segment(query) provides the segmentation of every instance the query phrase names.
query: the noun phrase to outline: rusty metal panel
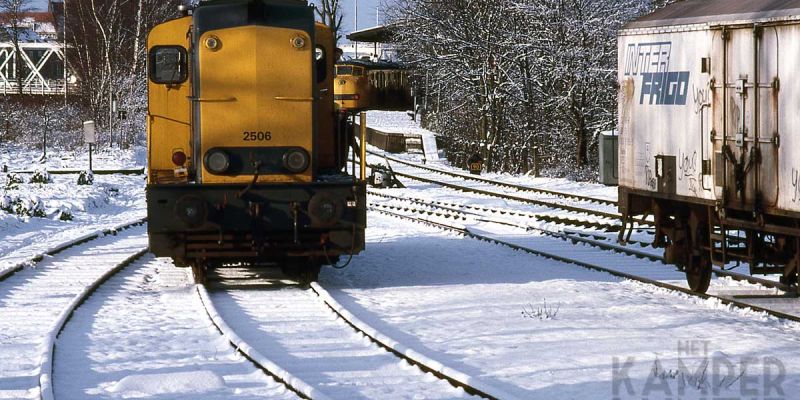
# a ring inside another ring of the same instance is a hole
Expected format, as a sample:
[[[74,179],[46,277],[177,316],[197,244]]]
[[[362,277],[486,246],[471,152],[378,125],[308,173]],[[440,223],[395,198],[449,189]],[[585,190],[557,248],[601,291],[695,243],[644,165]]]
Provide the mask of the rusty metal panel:
[[[800,16],[800,0],[772,0],[764,1],[742,0],[687,0],[673,3],[654,12],[641,17],[625,25],[623,29],[635,29],[696,24],[721,24],[755,20],[768,21],[792,18]]]

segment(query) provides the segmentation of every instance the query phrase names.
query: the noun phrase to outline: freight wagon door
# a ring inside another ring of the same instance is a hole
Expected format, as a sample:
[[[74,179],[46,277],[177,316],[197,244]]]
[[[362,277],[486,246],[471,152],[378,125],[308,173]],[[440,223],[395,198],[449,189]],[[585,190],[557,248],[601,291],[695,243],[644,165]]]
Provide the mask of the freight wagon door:
[[[778,190],[777,113],[778,74],[777,33],[773,28],[764,29],[757,27],[751,28],[719,31],[714,37],[712,64],[714,73],[714,126],[713,137],[715,153],[714,163],[715,181],[718,197],[724,192],[725,205],[754,208],[774,205],[777,201]],[[723,62],[714,63],[715,59]]]
[[[308,182],[312,180],[313,161],[314,113],[313,37],[305,30],[252,25],[204,32],[198,42],[199,97],[195,99],[201,145],[202,179],[204,183],[250,183],[258,172],[258,182]],[[306,152],[305,168],[298,172],[285,165],[287,156],[298,150]],[[229,157],[216,156],[221,150]]]

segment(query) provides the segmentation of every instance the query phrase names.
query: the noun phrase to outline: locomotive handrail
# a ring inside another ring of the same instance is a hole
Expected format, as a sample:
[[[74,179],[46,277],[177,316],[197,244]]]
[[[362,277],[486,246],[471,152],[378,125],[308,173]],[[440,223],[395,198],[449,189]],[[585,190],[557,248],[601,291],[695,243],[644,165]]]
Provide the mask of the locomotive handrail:
[[[211,98],[203,98],[191,96],[187,96],[187,97],[190,101],[199,102],[232,102],[237,100],[237,98],[235,97],[219,98],[215,99]]]
[[[275,100],[284,101],[293,101],[310,102],[316,100],[312,97],[295,97],[279,96],[275,96],[274,98]]]
[[[188,122],[182,121],[164,116],[155,114],[149,114],[148,112],[148,115],[151,120],[157,118],[163,119],[166,120],[180,124],[190,126],[192,125]]]

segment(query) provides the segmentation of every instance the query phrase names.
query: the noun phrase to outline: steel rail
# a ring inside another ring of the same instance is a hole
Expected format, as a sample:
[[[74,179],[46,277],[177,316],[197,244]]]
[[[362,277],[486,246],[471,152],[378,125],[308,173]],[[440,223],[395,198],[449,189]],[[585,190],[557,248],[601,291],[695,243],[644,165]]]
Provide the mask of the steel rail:
[[[639,282],[678,292],[703,299],[714,299],[725,305],[734,306],[741,309],[763,312],[775,317],[800,323],[800,315],[795,315],[776,310],[713,294],[695,292],[687,288],[648,278],[622,272],[599,265],[569,258],[541,250],[534,249],[472,232],[463,227],[458,227],[438,222],[433,222],[423,219],[378,209],[371,207],[373,211],[397,218],[432,226],[454,232],[464,236],[504,246],[515,250],[582,267],[591,270],[608,273],[614,276]]]
[[[261,353],[241,338],[225,321],[215,307],[206,287],[202,285],[196,285],[198,294],[202,304],[207,314],[215,327],[228,341],[235,350],[237,352],[249,360],[254,366],[284,385],[288,389],[304,399],[325,400],[331,400],[331,398],[279,366]]]
[[[517,397],[467,374],[450,367],[407,346],[370,326],[358,318],[339,303],[334,298],[326,289],[317,283],[310,284],[311,294],[342,322],[356,333],[367,338],[374,344],[396,357],[418,367],[421,371],[430,373],[442,381],[462,389],[467,393],[490,400],[508,399],[513,400]],[[238,352],[248,359],[257,367],[303,398],[319,400],[329,399],[328,397],[312,386],[296,377],[269,359],[245,341],[227,324],[214,306],[207,288],[198,284],[197,289],[207,313],[216,327]]]
[[[96,231],[82,236],[56,246],[25,261],[0,271],[0,281],[4,280],[28,266],[32,265],[41,261],[46,257],[55,255],[66,250],[108,235],[114,235],[122,231],[138,226],[142,225],[147,222],[147,218],[139,218],[137,220],[121,224],[114,227]]]
[[[460,178],[467,180],[471,180],[502,187],[512,188],[517,190],[544,194],[590,202],[607,205],[616,206],[617,201],[570,193],[515,184],[485,178],[473,175],[465,174],[422,165],[368,150],[367,152],[372,155],[379,156],[397,163],[432,172]]]
[[[481,219],[482,222],[486,222],[512,226],[529,231],[537,231],[549,236],[569,241],[582,243],[605,250],[613,251],[623,253],[630,256],[647,259],[651,261],[658,262],[668,265],[662,256],[629,248],[623,245],[608,243],[605,238],[598,239],[597,235],[592,235],[587,233],[571,232],[561,232],[539,227],[525,226],[504,221]],[[749,283],[763,286],[768,288],[777,289],[787,293],[793,290],[791,287],[782,283],[726,270],[714,266],[711,271],[717,276],[722,276],[729,277],[738,281],[745,281]],[[411,201],[410,199],[388,195],[384,196],[393,199],[403,201]],[[470,214],[449,208],[441,208],[448,211],[468,215]],[[424,210],[419,210],[407,208],[407,210],[419,213],[428,213]],[[384,205],[375,204],[372,206],[381,207],[393,207]],[[424,204],[433,207],[441,207],[437,205]],[[592,236],[594,239],[589,239],[585,236]],[[418,198],[413,201],[422,202]],[[436,215],[443,215],[445,214],[439,213]],[[466,217],[460,216],[464,220]],[[480,217],[487,218],[485,215]]]
[[[394,175],[426,183],[428,183],[464,192],[479,194],[487,196],[545,207],[553,209],[559,209],[575,213],[591,215],[604,218],[616,220],[622,220],[621,214],[588,209],[580,207],[544,200],[533,199],[519,196],[475,188],[423,177],[397,171],[393,171]],[[649,225],[650,223],[642,219],[633,219],[632,221],[640,225]],[[371,168],[379,167],[374,164],[370,164]]]
[[[108,270],[83,289],[83,291],[73,298],[69,305],[60,313],[56,322],[51,329],[44,346],[46,350],[40,361],[40,373],[39,377],[40,397],[43,400],[55,400],[52,374],[53,374],[54,355],[57,338],[63,330],[75,311],[102,285],[115,275],[149,252],[149,248],[144,248],[116,265],[112,268]]]
[[[482,212],[490,212],[494,214],[498,214],[525,217],[536,221],[556,223],[576,227],[591,227],[601,229],[610,232],[618,232],[623,226],[619,224],[602,223],[567,217],[546,215],[541,213],[533,213],[492,207],[453,203],[436,200],[428,200],[410,197],[401,197],[379,192],[375,190],[368,190],[368,194],[374,196],[411,202],[423,205],[435,205],[441,208],[455,208],[455,211],[462,212],[457,208],[462,208]]]
[[[374,343],[403,360],[418,367],[422,370],[430,373],[442,380],[446,381],[455,387],[459,387],[469,394],[492,400],[506,399],[511,400],[519,398],[510,394],[501,389],[486,383],[461,371],[452,368],[419,352],[380,332],[358,318],[343,306],[323,287],[316,282],[311,284],[311,288],[333,313],[357,332],[368,338]]]

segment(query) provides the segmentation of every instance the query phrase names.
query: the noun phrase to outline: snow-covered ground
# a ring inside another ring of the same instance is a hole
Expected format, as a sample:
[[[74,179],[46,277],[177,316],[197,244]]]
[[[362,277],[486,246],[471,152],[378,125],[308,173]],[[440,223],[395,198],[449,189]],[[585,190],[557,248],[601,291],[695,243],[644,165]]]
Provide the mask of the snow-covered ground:
[[[164,399],[297,399],[296,395],[266,375],[237,353],[212,325],[189,278],[187,270],[175,268],[170,261],[147,256],[111,280],[93,295],[75,314],[60,337],[55,357],[54,385],[56,398],[63,399],[157,398]]]
[[[683,399],[760,398],[791,399],[800,389],[800,325],[775,318],[561,263],[370,212],[366,250],[344,270],[323,269],[319,283],[360,320],[416,351],[523,399]],[[212,326],[185,271],[174,268],[169,261],[148,256],[108,282],[78,310],[59,338],[53,374],[57,398],[293,398],[293,394],[241,358]],[[230,324],[297,375],[317,382],[342,398],[418,399],[464,397],[461,389],[429,387],[430,377],[410,369],[397,376],[385,376],[371,388],[352,386],[367,377],[365,370],[387,368],[395,361],[363,339],[362,347],[336,348],[345,335],[356,335],[334,320],[315,321],[305,318],[313,305],[294,300],[281,291],[268,292],[254,288],[217,300],[241,311]],[[0,267],[14,265],[76,236],[145,216],[143,176],[96,176],[93,186],[77,186],[74,175],[58,175],[50,185],[23,183],[17,191],[43,201],[46,217],[19,217],[0,212]],[[86,247],[74,250],[75,266],[45,261],[0,282],[0,398],[36,398],[37,366],[30,363],[41,350],[36,339],[68,296],[90,277],[71,282],[64,276],[94,266],[80,254]],[[407,181],[408,187],[385,192],[424,199],[510,208],[528,212],[549,212],[532,206]],[[497,174],[488,176],[521,184],[615,199],[616,188],[561,180]],[[142,151],[101,153],[96,160],[103,168],[138,168],[144,164]],[[0,162],[22,169],[40,167],[35,153],[0,149]],[[390,131],[406,129],[405,115],[369,113]],[[80,154],[47,160],[47,168],[80,168],[86,160]],[[344,352],[363,354],[364,365],[337,363]],[[74,215],[72,221],[61,221],[54,216],[64,206]],[[91,245],[98,249],[117,242],[110,235]],[[139,236],[135,246],[144,245],[143,227],[122,236]],[[428,162],[445,169],[453,167],[429,157]],[[50,277],[61,284],[48,290]],[[392,382],[408,382],[404,387],[391,387]],[[69,254],[60,254],[58,260],[69,259]],[[580,247],[581,252],[601,251]]]
[[[387,132],[419,134],[423,136],[425,152],[425,162],[430,166],[449,170],[460,173],[467,173],[466,166],[453,166],[447,161],[436,146],[435,133],[421,127],[418,121],[413,121],[405,112],[387,111],[368,111],[367,116],[367,126]],[[529,175],[518,175],[503,173],[484,172],[481,177],[503,181],[519,185],[531,186],[543,189],[579,194],[587,196],[616,200],[618,195],[616,186],[609,186],[585,182],[577,182],[561,178],[534,177]],[[416,162],[422,162],[422,156],[418,154],[390,154],[390,156]],[[381,163],[381,157],[370,157],[369,162]],[[369,145],[370,150],[382,153],[382,150]]]
[[[50,175],[51,183],[30,183],[31,174],[0,173],[0,205],[11,205],[12,211],[0,210],[0,272],[25,261],[58,245],[97,231],[110,228],[142,218],[147,214],[144,198],[145,177],[141,175],[94,175],[94,183],[90,185],[78,185],[78,175]],[[39,152],[5,148],[0,151],[0,165],[9,165],[9,170],[82,169],[88,167],[87,155],[68,153],[62,156],[50,156],[44,164],[38,163]],[[145,165],[142,150],[124,151],[116,150],[101,153],[94,159],[94,166],[99,169],[141,168]],[[43,214],[35,216],[14,212],[13,201],[26,209],[40,209]],[[23,182],[10,185],[8,180],[18,177]]]
[[[787,396],[800,388],[798,336],[800,325],[672,292],[522,253],[376,214],[370,214],[367,252],[355,258],[348,270],[324,270],[320,281],[342,304],[374,327],[454,367],[481,378],[523,398],[569,399],[608,398],[672,398],[686,385],[682,398],[741,397],[750,392],[754,398]]]

